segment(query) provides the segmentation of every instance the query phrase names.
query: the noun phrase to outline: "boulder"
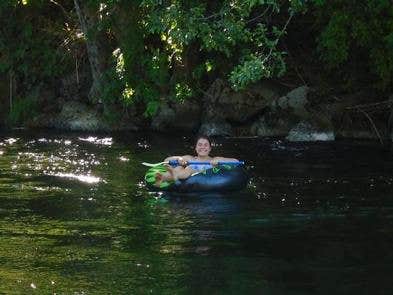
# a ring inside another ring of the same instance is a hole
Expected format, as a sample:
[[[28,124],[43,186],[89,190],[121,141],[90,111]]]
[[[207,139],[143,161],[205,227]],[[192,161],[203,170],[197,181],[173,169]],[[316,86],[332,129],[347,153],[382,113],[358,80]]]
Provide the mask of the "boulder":
[[[174,107],[176,118],[175,124],[176,128],[183,130],[197,130],[201,123],[201,118],[202,106],[202,102],[194,99],[188,99],[175,104]]]
[[[303,122],[305,121],[298,123],[295,127],[291,129],[286,139],[290,141],[296,141],[294,142],[303,141],[331,141],[335,140],[335,136],[333,130],[320,130],[319,126],[316,126],[315,124],[308,122]]]
[[[262,116],[251,125],[250,130],[251,135],[255,135],[261,137],[265,137],[286,136],[293,125],[289,122],[287,117],[283,117],[277,116],[274,118],[269,118],[269,116]]]
[[[225,109],[225,119],[229,121],[242,123],[247,121],[259,114],[274,101],[280,97],[280,92],[274,84],[268,81],[263,81],[248,88],[247,91],[242,91],[236,92],[227,87],[223,91],[219,97],[216,105],[219,107],[218,111]]]
[[[154,117],[152,119],[151,126],[153,130],[162,131],[163,131],[167,128],[169,128],[174,124],[175,120],[175,113],[173,109],[169,107],[166,103],[162,103]]]
[[[53,121],[53,127],[59,129],[63,129],[79,131],[89,131],[110,130],[109,126],[102,121],[97,111],[80,102],[73,101],[69,101],[64,104],[60,113]]]
[[[215,117],[219,117],[229,122],[234,122],[243,123],[253,118],[264,110],[273,101],[279,98],[283,90],[272,82],[270,81],[262,81],[251,86],[246,90],[237,92],[231,89],[229,85],[221,79],[217,79],[211,86],[205,94],[203,99],[204,103],[204,110],[207,115],[205,119],[211,119]],[[225,113],[221,111],[225,109]]]
[[[80,102],[74,101],[67,101],[63,106],[59,114],[51,118],[47,122],[43,122],[40,124],[47,124],[48,127],[53,127],[53,128],[79,131],[93,131],[110,130],[108,124],[103,121],[96,110]]]
[[[251,86],[246,90],[237,92],[231,89],[227,82],[217,78],[205,94],[203,98],[203,107],[202,122],[199,133],[209,134],[213,136],[219,136],[230,135],[232,132],[232,125],[241,124],[250,124],[249,121],[254,119],[258,114],[263,113],[264,109],[271,104],[271,102],[280,97],[281,89],[271,81],[262,81]]]
[[[160,106],[156,114],[152,119],[151,125],[152,129],[159,131],[165,131],[169,129],[174,130],[188,130],[190,131],[197,130],[200,124],[201,110],[201,104],[194,100],[190,99],[171,105],[169,103],[163,102]]]
[[[273,111],[279,109],[290,109],[293,114],[299,117],[307,117],[309,112],[307,111],[306,106],[308,102],[308,94],[310,90],[308,86],[301,86],[289,92],[285,95],[272,102],[271,107]]]
[[[59,113],[50,112],[38,115],[26,123],[28,127],[41,128],[53,128],[65,130],[80,131],[136,131],[139,129],[136,124],[134,117],[132,121],[124,116],[122,118],[114,120],[103,116],[97,109],[80,102],[74,101],[68,101],[63,104]],[[115,112],[115,109],[110,111]]]
[[[331,117],[331,112],[328,104],[314,103],[310,94],[310,88],[306,86],[302,86],[292,90],[285,95],[273,101],[266,109],[265,113],[256,121],[252,124],[250,131],[251,134],[259,136],[287,136],[289,140],[298,141],[331,140],[335,139]]]
[[[202,134],[209,136],[228,136],[232,134],[232,128],[230,124],[224,121],[211,121],[203,123],[202,124],[199,129],[199,133]]]

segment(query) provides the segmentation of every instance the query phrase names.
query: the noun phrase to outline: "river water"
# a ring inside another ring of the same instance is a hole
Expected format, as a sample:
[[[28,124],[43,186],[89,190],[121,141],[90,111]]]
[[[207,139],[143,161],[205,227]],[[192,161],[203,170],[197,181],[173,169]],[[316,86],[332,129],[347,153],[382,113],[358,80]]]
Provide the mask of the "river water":
[[[392,153],[371,142],[291,143],[275,139],[223,139],[216,142],[214,150],[218,155],[235,157],[245,161],[251,179],[248,188],[241,192],[224,195],[211,194],[189,197],[173,197],[147,192],[143,182],[145,168],[140,162],[158,162],[170,154],[192,153],[191,140],[186,137],[135,133],[101,134],[14,131],[0,134],[0,294],[391,294],[393,266],[393,164]]]

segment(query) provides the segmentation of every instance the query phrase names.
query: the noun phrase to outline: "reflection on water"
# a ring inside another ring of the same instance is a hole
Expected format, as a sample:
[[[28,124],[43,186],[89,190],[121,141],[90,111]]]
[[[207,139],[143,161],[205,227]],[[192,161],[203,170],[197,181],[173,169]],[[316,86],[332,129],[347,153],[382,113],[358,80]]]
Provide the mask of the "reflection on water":
[[[281,140],[235,139],[222,140],[215,145],[218,154],[236,157],[246,161],[252,179],[247,190],[227,195],[209,194],[190,196],[160,194],[147,192],[142,181],[145,169],[140,162],[158,162],[170,154],[192,153],[191,144],[185,138],[140,134],[119,134],[109,135],[35,133],[0,134],[0,294],[120,294],[171,293],[295,294],[391,294],[393,232],[392,161],[391,154],[370,143],[362,142],[307,144],[291,144]]]
[[[79,175],[71,173],[54,173],[48,172],[47,176],[48,175],[50,175],[58,177],[62,177],[72,179],[76,179],[82,182],[89,183],[97,183],[101,181],[102,180],[98,177],[96,177],[89,175]]]

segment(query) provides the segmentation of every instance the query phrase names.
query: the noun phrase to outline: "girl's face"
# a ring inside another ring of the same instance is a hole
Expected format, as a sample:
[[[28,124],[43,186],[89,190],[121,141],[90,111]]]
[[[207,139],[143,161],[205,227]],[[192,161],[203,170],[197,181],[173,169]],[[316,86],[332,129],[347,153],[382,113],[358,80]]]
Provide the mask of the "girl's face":
[[[197,142],[195,148],[195,150],[198,156],[208,156],[211,150],[211,146],[208,140],[204,139],[205,138],[200,138]]]

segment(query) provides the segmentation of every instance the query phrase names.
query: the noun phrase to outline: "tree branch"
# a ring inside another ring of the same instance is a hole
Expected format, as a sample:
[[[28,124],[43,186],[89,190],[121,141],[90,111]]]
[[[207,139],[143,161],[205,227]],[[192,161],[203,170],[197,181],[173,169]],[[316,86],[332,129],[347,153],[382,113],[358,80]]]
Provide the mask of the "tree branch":
[[[381,144],[383,145],[383,141],[381,136],[372,119],[368,114],[368,113],[360,109],[358,111],[364,114],[366,117],[370,122],[375,132],[378,137]]]
[[[278,41],[285,31],[287,27],[293,16],[293,14],[291,13],[286,23],[281,31],[279,36],[277,40],[276,40],[278,44]],[[277,43],[276,45],[271,47],[269,52],[267,56],[263,59],[262,63],[266,62],[271,55],[273,51],[273,49],[276,47]]]
[[[68,19],[70,20],[71,18],[69,15],[69,14],[62,5],[57,2],[53,0],[49,0],[50,2],[59,7],[60,7],[60,8],[63,12],[64,14],[67,18]]]
[[[246,22],[247,24],[252,22],[258,19],[259,18],[263,17],[267,12],[268,11],[270,7],[267,7],[263,13],[251,19]]]

